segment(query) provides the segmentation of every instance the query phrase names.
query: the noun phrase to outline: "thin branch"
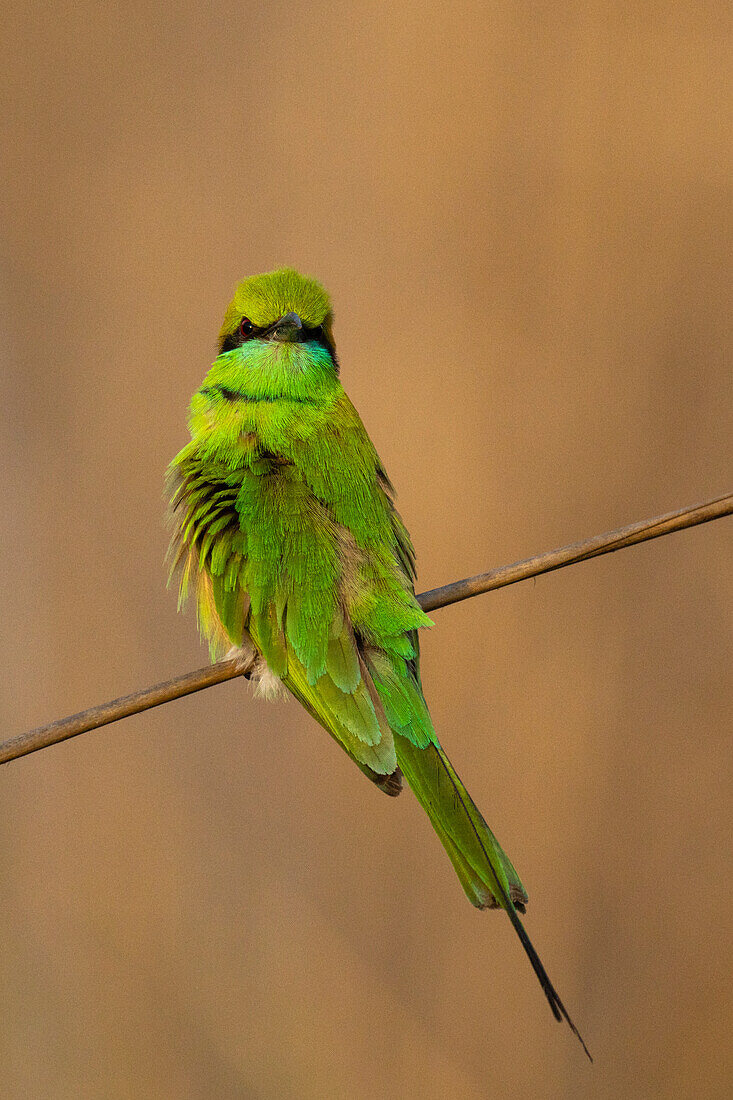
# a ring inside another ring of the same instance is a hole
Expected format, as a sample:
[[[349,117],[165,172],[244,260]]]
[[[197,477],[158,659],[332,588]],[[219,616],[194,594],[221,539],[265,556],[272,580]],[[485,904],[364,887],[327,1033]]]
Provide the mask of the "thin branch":
[[[533,577],[704,523],[733,514],[733,493],[719,498],[627,526],[509,565],[426,592],[417,597],[424,610],[429,611]]]
[[[429,611],[533,577],[719,518],[733,513],[733,493],[722,497],[631,525],[510,565],[421,594],[417,598],[424,610]],[[0,765],[75,736],[234,678],[246,670],[238,660],[224,660],[211,665],[22,734],[0,743]]]

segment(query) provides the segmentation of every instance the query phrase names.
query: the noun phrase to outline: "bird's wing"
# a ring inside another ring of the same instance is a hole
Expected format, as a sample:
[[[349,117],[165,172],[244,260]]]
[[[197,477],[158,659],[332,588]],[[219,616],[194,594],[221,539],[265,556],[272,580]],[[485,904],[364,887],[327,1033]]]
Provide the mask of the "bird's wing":
[[[379,697],[363,664],[349,622],[337,607],[330,629],[324,671],[315,679],[289,636],[286,603],[282,624],[273,624],[260,616],[250,615],[247,628],[253,641],[271,667],[295,696],[343,747],[355,761],[381,777],[393,775],[397,767],[392,732]],[[275,642],[272,636],[276,631],[279,636]]]

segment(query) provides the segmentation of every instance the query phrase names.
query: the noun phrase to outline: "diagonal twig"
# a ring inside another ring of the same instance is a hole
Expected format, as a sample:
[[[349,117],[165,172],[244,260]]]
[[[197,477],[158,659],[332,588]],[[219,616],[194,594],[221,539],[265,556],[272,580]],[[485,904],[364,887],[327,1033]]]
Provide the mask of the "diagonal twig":
[[[713,520],[733,513],[733,493],[651,519],[639,522],[509,565],[420,594],[417,599],[426,612],[536,576]],[[223,660],[216,663],[24,733],[0,743],[0,765],[78,735],[234,678],[244,672],[241,661]]]

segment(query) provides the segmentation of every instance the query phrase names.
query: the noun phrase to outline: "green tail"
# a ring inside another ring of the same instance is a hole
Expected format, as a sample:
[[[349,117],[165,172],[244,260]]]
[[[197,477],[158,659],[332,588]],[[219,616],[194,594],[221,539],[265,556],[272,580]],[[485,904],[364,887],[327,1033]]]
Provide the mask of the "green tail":
[[[531,963],[555,1017],[559,1021],[564,1018],[581,1043],[588,1057],[592,1059],[582,1038],[567,1012],[523,926],[517,911],[524,912],[528,897],[515,869],[497,841],[441,747],[436,742],[420,749],[406,738],[395,734],[395,746],[398,764],[411,788],[428,815],[451,860],[469,900],[478,908],[501,908],[505,909]]]

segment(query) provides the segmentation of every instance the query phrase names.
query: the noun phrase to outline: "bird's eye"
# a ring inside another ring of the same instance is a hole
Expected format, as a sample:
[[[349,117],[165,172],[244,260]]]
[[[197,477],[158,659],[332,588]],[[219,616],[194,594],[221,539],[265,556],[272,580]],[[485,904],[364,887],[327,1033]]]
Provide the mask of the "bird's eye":
[[[243,317],[240,323],[240,331],[243,337],[249,337],[254,333],[255,327],[251,321],[247,318]]]

